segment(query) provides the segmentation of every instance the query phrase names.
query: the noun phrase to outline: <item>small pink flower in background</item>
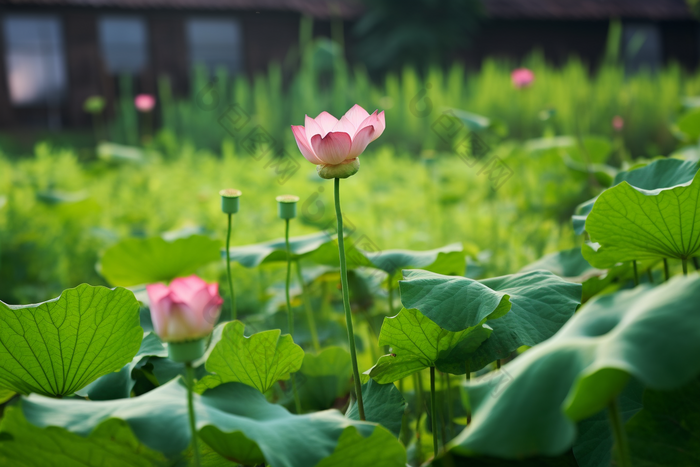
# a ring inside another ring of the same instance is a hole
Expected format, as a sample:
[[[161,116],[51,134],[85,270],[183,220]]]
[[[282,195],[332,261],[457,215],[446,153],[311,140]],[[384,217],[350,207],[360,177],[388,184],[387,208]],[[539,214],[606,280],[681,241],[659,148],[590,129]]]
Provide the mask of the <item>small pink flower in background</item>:
[[[134,104],[137,110],[141,112],[150,112],[155,106],[156,102],[155,97],[149,94],[138,94],[134,100]]]
[[[212,332],[214,325],[218,319],[223,301],[218,292],[218,283],[209,284],[197,276],[193,275],[188,277],[174,279],[169,286],[159,283],[146,286],[150,302],[150,310],[155,332],[164,342],[178,342],[197,339],[205,337]]]
[[[530,70],[526,68],[519,68],[514,70],[511,74],[511,79],[514,86],[519,89],[530,86],[533,82],[535,78],[534,73]]]
[[[384,111],[370,114],[359,105],[355,105],[339,120],[327,112],[321,112],[315,119],[305,116],[305,126],[291,126],[297,144],[303,156],[310,162],[317,165],[338,165],[354,160],[364,151],[368,144],[378,138],[383,132],[385,128],[385,118]]]
[[[619,132],[620,130],[621,132],[624,127],[624,120],[621,116],[617,115],[612,119],[612,126],[614,130]]]

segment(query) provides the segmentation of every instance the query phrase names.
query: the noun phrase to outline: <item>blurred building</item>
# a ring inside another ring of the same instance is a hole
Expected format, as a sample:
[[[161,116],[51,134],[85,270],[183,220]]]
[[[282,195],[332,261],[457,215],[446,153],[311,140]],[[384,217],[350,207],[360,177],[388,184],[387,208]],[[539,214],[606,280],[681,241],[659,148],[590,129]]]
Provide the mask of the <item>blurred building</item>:
[[[470,61],[479,62],[486,56],[498,56],[521,58],[535,49],[542,51],[548,60],[560,64],[574,54],[593,66],[604,56],[611,18],[620,20],[623,26],[620,47],[620,58],[631,72],[645,66],[652,69],[674,60],[689,69],[695,69],[700,62],[700,29],[687,0],[482,0],[485,8],[486,19],[473,45],[465,55]]]
[[[299,42],[300,19],[304,15],[314,18],[315,34],[326,34],[333,19],[351,23],[363,14],[363,7],[355,0],[0,0],[0,118],[0,127],[38,126],[55,128],[88,124],[89,116],[83,111],[83,102],[91,95],[106,96],[109,106],[117,96],[118,77],[131,76],[134,93],[156,93],[158,78],[167,76],[175,96],[188,94],[192,66],[225,67],[231,74],[264,71],[271,60],[284,61]],[[547,59],[557,63],[575,54],[593,65],[604,54],[611,18],[622,20],[621,58],[631,70],[646,66],[652,69],[670,60],[676,60],[688,68],[696,68],[700,57],[700,30],[685,0],[482,0],[486,16],[470,47],[456,56],[476,67],[487,55],[518,59],[539,48]],[[412,0],[406,0],[406,8],[411,8]]]
[[[299,43],[299,25],[302,14],[315,19],[316,33],[323,33],[332,18],[351,20],[362,11],[352,2],[329,2],[325,0],[0,0],[0,50],[4,54],[0,63],[0,127],[37,126],[55,128],[88,124],[90,116],[83,111],[83,103],[87,97],[95,95],[105,96],[109,105],[116,98],[119,76],[132,76],[134,93],[156,93],[158,77],[167,77],[175,95],[186,95],[192,68],[197,64],[211,69],[225,67],[230,74],[263,72],[271,60],[283,61],[292,47]]]

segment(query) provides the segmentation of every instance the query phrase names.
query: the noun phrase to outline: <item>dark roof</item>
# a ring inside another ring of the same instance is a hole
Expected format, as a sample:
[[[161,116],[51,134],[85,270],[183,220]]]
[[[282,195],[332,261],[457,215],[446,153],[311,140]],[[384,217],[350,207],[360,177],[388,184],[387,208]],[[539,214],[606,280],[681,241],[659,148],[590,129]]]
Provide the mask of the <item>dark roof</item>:
[[[662,20],[677,20],[693,18],[685,0],[483,0],[488,16],[501,19],[547,19],[596,20],[615,18]]]
[[[0,0],[0,5],[54,7],[77,7],[98,8],[180,10],[188,9],[211,10],[223,10],[268,11],[290,11],[309,15],[318,18],[327,18],[338,16],[347,19],[359,16],[363,10],[358,0]]]

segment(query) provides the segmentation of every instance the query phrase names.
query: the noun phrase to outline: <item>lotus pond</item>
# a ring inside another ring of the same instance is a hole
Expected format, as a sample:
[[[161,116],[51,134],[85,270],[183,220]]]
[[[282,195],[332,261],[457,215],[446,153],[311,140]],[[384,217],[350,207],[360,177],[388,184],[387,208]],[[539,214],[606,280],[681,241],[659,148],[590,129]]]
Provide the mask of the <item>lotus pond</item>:
[[[40,143],[31,158],[0,157],[0,466],[268,466],[272,467],[541,466],[700,466],[700,274],[700,181],[696,142],[700,136],[700,112],[688,109],[669,126],[678,139],[676,149],[658,157],[633,157],[618,134],[625,122],[613,121],[613,136],[546,134],[528,141],[507,139],[497,120],[452,108],[425,120],[424,130],[446,145],[416,155],[380,142],[393,117],[354,107],[342,118],[294,116],[285,155],[269,158],[267,146],[223,137],[220,151],[200,150],[186,143],[170,154],[153,142],[138,147],[102,142],[88,161],[73,150]],[[280,163],[286,156],[298,161],[293,171]]]

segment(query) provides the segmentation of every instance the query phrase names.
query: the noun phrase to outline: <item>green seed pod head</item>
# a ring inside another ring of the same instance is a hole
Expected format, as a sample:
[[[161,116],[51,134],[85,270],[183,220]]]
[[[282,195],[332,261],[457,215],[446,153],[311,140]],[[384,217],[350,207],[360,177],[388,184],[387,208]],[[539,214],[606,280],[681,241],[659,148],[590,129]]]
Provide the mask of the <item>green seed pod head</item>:
[[[356,158],[337,165],[317,165],[317,172],[320,177],[326,179],[347,178],[353,175],[359,171],[360,165],[359,158]]]
[[[241,190],[231,189],[225,189],[220,191],[221,199],[221,208],[224,213],[229,214],[236,214],[239,210],[239,199],[242,194]]]
[[[206,348],[206,338],[199,339],[181,342],[168,342],[168,349],[169,359],[173,361],[182,363],[196,361],[204,355]]]
[[[301,199],[297,196],[291,195],[283,195],[276,197],[278,204],[278,216],[282,219],[292,219],[296,217],[296,210],[297,202]]]

